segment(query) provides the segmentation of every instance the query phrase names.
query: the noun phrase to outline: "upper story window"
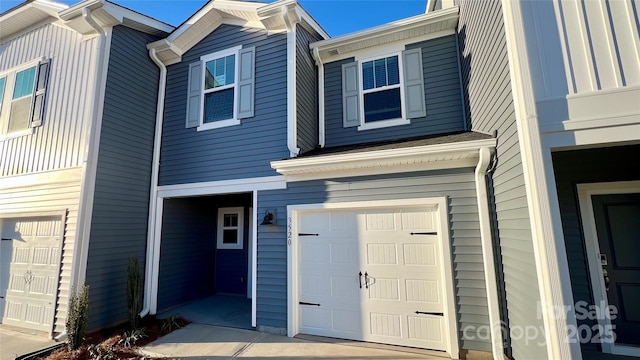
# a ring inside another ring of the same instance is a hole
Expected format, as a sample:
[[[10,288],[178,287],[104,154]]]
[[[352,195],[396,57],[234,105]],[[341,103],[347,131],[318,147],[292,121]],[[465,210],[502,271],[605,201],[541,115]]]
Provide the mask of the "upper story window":
[[[421,49],[404,50],[399,53],[356,61],[342,65],[343,113],[343,127],[356,127],[360,130],[372,129],[409,124],[411,119],[426,116],[423,69]]]
[[[236,47],[203,56],[198,61],[189,65],[189,85],[187,103],[187,116],[186,127],[197,127],[198,131],[240,124],[241,119],[253,116],[254,109],[254,58],[255,48]]]
[[[377,121],[402,118],[401,103],[401,92],[398,56],[392,56],[362,63],[362,90],[363,96],[364,118],[365,124]]]
[[[49,60],[39,60],[19,67],[0,74],[0,137],[5,138],[17,136],[31,133],[31,129],[41,125],[44,107],[44,99],[48,74],[49,64]]]

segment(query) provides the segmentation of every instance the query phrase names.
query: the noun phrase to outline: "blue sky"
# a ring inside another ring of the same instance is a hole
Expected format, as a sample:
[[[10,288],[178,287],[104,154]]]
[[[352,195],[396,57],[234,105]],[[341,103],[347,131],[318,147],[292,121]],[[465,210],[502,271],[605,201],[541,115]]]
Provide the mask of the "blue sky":
[[[404,18],[424,13],[426,0],[298,0],[301,5],[318,21],[331,36],[337,36],[368,28]],[[180,24],[207,2],[206,0],[112,0],[113,2],[170,24],[176,26]],[[21,3],[23,1],[7,0],[0,0],[0,12],[3,12]],[[81,0],[53,0],[71,5],[77,3]]]

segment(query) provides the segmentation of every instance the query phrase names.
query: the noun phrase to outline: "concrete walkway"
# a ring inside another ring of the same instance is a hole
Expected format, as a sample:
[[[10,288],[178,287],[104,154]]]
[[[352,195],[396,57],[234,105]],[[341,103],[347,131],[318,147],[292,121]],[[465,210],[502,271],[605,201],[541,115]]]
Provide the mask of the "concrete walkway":
[[[0,326],[0,360],[13,360],[18,356],[28,354],[57,344],[56,342],[38,334],[32,334],[25,332],[20,332]]]
[[[186,327],[163,337],[149,344],[140,350],[144,355],[152,357],[162,357],[176,359],[239,359],[300,360],[304,359],[321,360],[339,359],[398,360],[411,359],[434,360],[443,360],[443,357],[435,356],[433,352],[384,346],[341,340],[325,342],[285,337],[247,330],[197,324],[191,324]]]

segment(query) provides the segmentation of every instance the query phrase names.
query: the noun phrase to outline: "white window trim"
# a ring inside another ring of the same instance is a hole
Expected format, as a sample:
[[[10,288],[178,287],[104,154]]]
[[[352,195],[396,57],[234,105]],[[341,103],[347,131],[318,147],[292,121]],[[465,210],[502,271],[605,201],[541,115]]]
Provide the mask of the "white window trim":
[[[3,99],[1,104],[0,102],[0,141],[27,135],[33,134],[33,129],[29,123],[29,128],[12,132],[9,132],[9,115],[11,111],[11,106],[14,88],[15,88],[15,77],[18,72],[34,67],[36,67],[36,77],[38,71],[37,67],[41,61],[45,60],[45,57],[40,57],[7,70],[0,72],[0,78],[6,78]],[[35,82],[32,94],[29,96],[33,97],[35,90]]]
[[[358,63],[358,88],[360,104],[360,124],[357,128],[358,131],[383,128],[402,125],[407,125],[411,123],[410,119],[406,118],[405,110],[404,71],[404,65],[402,55],[402,50],[389,53],[373,55],[360,59],[355,59]],[[393,89],[397,87],[400,87],[401,113],[401,118],[382,120],[367,123],[365,120],[364,99],[364,95],[370,93]],[[396,56],[398,57],[399,77],[399,85],[385,86],[381,88],[377,88],[365,90],[363,88],[363,83],[364,79],[362,67],[363,63],[370,61]]]
[[[242,46],[237,46],[213,53],[201,56],[200,60],[202,65],[201,86],[200,119],[200,124],[197,128],[197,131],[201,131],[219,128],[236,125],[240,125],[241,121],[237,117],[237,106],[238,98],[237,89],[240,63],[239,58]],[[234,89],[233,110],[233,118],[209,123],[204,123],[205,111],[205,94],[211,92],[205,92],[205,83],[206,63],[209,61],[228,56],[231,55],[235,55],[234,74],[234,81],[233,85],[227,85],[217,88],[217,91],[233,88]]]
[[[243,249],[244,229],[244,207],[228,207],[226,208],[219,208],[218,211],[217,236],[217,249],[222,249],[226,250],[231,249],[235,249],[239,250]],[[234,244],[224,243],[223,240],[224,220],[224,214],[238,214],[237,237],[237,242]]]

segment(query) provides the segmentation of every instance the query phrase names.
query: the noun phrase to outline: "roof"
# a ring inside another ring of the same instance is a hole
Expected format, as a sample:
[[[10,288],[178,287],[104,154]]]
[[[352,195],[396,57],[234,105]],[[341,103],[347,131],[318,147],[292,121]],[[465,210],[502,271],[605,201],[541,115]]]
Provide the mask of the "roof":
[[[31,28],[35,25],[47,22],[58,22],[84,35],[94,34],[95,30],[87,23],[82,14],[83,8],[91,11],[93,17],[99,25],[106,27],[118,25],[123,25],[150,34],[161,36],[173,31],[173,27],[165,23],[105,0],[86,0],[71,6],[47,0],[29,0],[0,14],[0,41],[4,41]]]
[[[412,147],[433,145],[455,143],[469,141],[492,139],[492,135],[471,131],[469,132],[459,132],[455,133],[431,135],[391,141],[384,141],[325,148],[320,148],[312,150],[298,156],[298,158],[304,157],[325,156],[329,155],[348,154],[384,150],[408,148]]]
[[[444,169],[476,166],[480,148],[495,148],[496,140],[493,136],[475,132],[461,132],[459,133],[441,134],[401,140],[316,149],[297,157],[271,162],[271,167],[292,181],[298,181],[339,177]]]
[[[434,11],[364,30],[333,38],[312,43],[310,47],[319,58],[324,62],[332,61],[344,58],[357,51],[405,40],[421,38],[422,41],[427,38],[448,35],[454,32],[458,22],[459,8],[455,7]]]
[[[223,24],[227,24],[264,29],[270,32],[283,32],[290,31],[297,22],[317,33],[324,38],[330,37],[315,20],[294,0],[281,0],[268,4],[256,2],[233,0],[211,0],[201,8],[172,32],[168,37],[147,45],[149,49],[156,49],[156,53],[159,59],[166,65],[180,62],[182,55]]]

